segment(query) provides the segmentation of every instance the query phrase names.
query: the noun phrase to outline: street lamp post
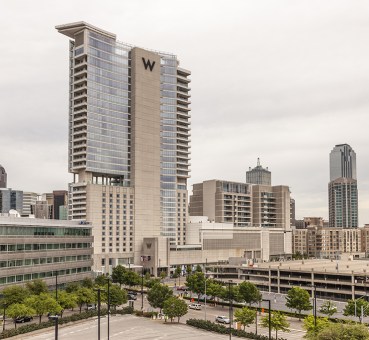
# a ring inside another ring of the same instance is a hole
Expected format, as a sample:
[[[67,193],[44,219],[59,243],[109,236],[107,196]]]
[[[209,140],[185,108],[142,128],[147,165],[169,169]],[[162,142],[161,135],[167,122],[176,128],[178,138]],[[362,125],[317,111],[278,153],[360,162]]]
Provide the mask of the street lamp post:
[[[144,272],[144,268],[142,265],[141,281],[141,309],[143,312],[143,284]]]
[[[205,307],[204,305],[205,309],[205,322],[207,319],[206,310],[207,304],[206,306],[207,300],[207,285],[206,287],[207,281],[207,259],[206,257],[205,273]]]
[[[98,340],[100,340],[100,333],[101,335],[100,328],[100,324],[101,308],[101,293],[102,289],[101,288],[97,288],[93,290],[97,291],[98,305]]]
[[[264,301],[268,302],[268,315],[269,331],[269,340],[271,340],[272,339],[271,334],[271,300],[265,299],[261,300]]]
[[[108,331],[107,335],[107,339],[109,340],[110,338],[110,276],[107,276],[108,284],[107,290],[108,294],[107,306],[108,310],[108,315],[107,320],[108,318],[107,325],[107,331]]]
[[[310,285],[309,286],[313,288],[314,292],[314,298],[313,302],[314,304],[313,308],[314,322],[314,327],[316,330],[317,322],[317,306],[316,289],[316,285],[312,284]]]
[[[58,320],[59,316],[57,315],[53,315],[55,316],[49,316],[49,318],[55,321],[55,340],[58,340]]]
[[[56,295],[55,293],[56,297],[56,301],[58,301],[58,271],[56,271],[55,280],[56,278]]]
[[[232,280],[230,280],[228,281],[229,299],[229,331],[229,339],[231,340],[232,336],[232,305],[231,290],[231,286]]]

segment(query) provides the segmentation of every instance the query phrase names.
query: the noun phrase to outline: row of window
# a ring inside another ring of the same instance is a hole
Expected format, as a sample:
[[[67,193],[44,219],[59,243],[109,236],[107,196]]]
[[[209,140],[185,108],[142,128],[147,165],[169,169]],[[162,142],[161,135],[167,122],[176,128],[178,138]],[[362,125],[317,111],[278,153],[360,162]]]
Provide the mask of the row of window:
[[[40,251],[55,250],[76,249],[91,248],[91,243],[36,243],[28,244],[20,243],[18,244],[0,244],[0,252],[19,252]]]
[[[47,272],[43,272],[28,274],[24,274],[14,276],[0,277],[0,284],[5,284],[16,283],[38,279],[40,279],[52,277],[56,275],[56,272],[49,271]],[[91,268],[89,267],[83,267],[79,268],[75,268],[63,270],[58,270],[57,272],[59,276],[64,275],[70,275],[78,273],[91,272]]]
[[[91,255],[78,255],[74,256],[51,257],[39,258],[30,259],[30,258],[25,259],[5,260],[1,260],[0,263],[0,268],[20,267],[25,266],[29,266],[49,264],[56,263],[69,262],[82,261],[86,261],[91,259]]]
[[[68,236],[91,236],[91,228],[74,228],[52,227],[26,227],[16,226],[10,225],[12,226],[0,226],[0,236],[59,236],[63,237]]]

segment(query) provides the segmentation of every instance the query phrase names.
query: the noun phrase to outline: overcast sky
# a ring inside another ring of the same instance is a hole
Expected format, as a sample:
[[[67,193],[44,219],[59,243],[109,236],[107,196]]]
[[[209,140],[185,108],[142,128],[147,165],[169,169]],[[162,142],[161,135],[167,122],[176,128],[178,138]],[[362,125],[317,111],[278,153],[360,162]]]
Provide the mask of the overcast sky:
[[[117,35],[118,40],[138,46],[175,53],[181,61],[181,66],[192,71],[192,160],[190,185],[213,178],[245,182],[245,171],[256,165],[257,157],[272,171],[272,185],[289,185],[296,202],[296,217],[317,216],[328,217],[329,154],[335,144],[349,143],[356,152],[359,195],[359,224],[369,223],[369,149],[368,145],[369,79],[369,1],[349,0],[316,1],[312,0],[216,1],[212,0],[160,1],[98,1],[0,0],[1,61],[0,90],[0,164],[4,166],[8,174],[8,187],[25,191],[46,192],[67,188],[67,183],[72,180],[67,168],[68,74],[68,38],[57,33],[53,26],[78,21],[85,21]]]

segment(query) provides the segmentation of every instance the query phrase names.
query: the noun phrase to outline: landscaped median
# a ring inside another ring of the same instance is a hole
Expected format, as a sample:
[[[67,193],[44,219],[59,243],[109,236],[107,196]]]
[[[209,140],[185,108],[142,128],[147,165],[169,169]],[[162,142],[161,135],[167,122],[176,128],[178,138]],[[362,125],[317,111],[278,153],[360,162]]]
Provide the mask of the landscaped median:
[[[197,328],[205,330],[222,334],[229,334],[229,333],[231,329],[232,335],[243,338],[259,340],[268,340],[269,338],[268,336],[260,335],[251,332],[247,332],[243,330],[239,330],[232,328],[227,327],[229,326],[220,325],[207,320],[207,321],[199,319],[190,319],[186,321],[187,325]],[[278,338],[278,340],[287,340],[284,338]],[[275,340],[274,336],[271,338]]]
[[[53,321],[46,321],[48,322],[43,322],[39,324],[38,323],[22,326],[16,329],[11,329],[3,331],[0,335],[0,339],[10,338],[14,336],[23,334],[50,327],[54,326],[55,322]],[[99,313],[95,310],[92,310],[84,312],[78,314],[74,314],[70,316],[61,318],[58,320],[58,324],[61,325],[69,323],[87,319],[92,317],[96,317]],[[134,309],[130,307],[126,307],[121,310],[111,311],[111,314],[120,314],[122,315],[127,314],[132,314]],[[101,309],[100,314],[102,316],[107,315],[107,309],[103,308],[105,309]]]

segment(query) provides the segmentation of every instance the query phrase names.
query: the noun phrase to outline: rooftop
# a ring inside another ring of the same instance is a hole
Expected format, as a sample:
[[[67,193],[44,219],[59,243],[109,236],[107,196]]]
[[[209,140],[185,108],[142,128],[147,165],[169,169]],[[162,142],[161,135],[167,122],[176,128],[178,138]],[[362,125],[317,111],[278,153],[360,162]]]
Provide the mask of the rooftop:
[[[366,271],[369,271],[369,260],[337,260],[339,261],[331,260],[316,259],[312,260],[299,260],[280,262],[273,262],[259,263],[253,266],[257,268],[270,269],[278,269],[294,271],[299,271],[312,272],[310,271],[325,273],[350,273],[360,274]]]

